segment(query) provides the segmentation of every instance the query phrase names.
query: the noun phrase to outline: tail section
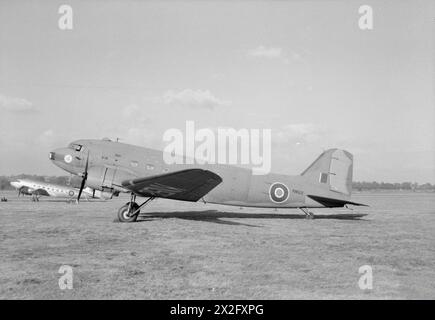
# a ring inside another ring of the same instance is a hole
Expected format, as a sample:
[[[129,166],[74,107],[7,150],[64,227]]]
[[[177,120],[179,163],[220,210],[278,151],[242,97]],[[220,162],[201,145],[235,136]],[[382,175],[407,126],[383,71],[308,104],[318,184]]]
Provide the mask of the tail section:
[[[353,155],[345,150],[337,149],[329,149],[322,153],[301,175],[305,177],[310,181],[314,183],[319,183],[332,191],[342,194],[346,196],[350,196],[352,191],[353,160]]]

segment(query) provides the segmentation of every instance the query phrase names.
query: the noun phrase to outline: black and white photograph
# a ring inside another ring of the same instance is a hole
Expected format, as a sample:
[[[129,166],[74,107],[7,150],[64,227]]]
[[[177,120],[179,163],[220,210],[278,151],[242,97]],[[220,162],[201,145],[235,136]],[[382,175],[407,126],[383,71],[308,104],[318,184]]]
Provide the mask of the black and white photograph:
[[[173,301],[160,309],[161,315],[180,319],[258,317],[268,313],[267,300],[434,300],[435,292],[435,2],[430,0],[406,1],[204,0],[137,1],[65,0],[0,0],[0,300],[150,300]]]

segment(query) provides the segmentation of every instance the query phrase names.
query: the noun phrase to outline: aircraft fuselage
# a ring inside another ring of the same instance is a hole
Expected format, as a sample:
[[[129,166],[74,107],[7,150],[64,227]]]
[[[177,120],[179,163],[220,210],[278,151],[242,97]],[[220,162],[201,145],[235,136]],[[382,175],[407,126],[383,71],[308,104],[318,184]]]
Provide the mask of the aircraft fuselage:
[[[281,207],[285,208],[306,207],[324,207],[306,195],[313,194],[323,197],[331,197],[346,200],[349,196],[332,191],[319,181],[313,181],[302,175],[293,176],[280,174],[253,175],[251,169],[229,165],[215,164],[173,164],[167,165],[163,160],[163,151],[106,140],[79,140],[70,144],[68,148],[57,149],[50,153],[50,159],[59,167],[73,174],[80,175],[84,172],[85,162],[88,157],[88,166],[87,186],[98,190],[126,192],[130,192],[122,187],[122,182],[129,179],[144,178],[187,169],[198,168],[211,171],[220,176],[223,182],[202,198],[206,202],[220,204],[253,207]]]

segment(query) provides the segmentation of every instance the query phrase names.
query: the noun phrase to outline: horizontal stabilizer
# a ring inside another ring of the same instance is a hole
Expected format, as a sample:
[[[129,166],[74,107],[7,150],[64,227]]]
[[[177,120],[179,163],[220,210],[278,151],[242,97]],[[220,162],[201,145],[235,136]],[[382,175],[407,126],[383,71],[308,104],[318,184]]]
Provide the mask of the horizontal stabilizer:
[[[122,182],[122,186],[138,195],[146,197],[158,197],[170,199],[196,202],[222,182],[222,179],[216,174],[208,170],[196,169],[189,169],[160,175],[130,180]]]
[[[312,195],[307,195],[308,197],[324,206],[330,208],[339,207],[343,207],[346,205],[363,206],[367,206],[369,205],[357,203],[346,200],[337,199],[324,197]]]

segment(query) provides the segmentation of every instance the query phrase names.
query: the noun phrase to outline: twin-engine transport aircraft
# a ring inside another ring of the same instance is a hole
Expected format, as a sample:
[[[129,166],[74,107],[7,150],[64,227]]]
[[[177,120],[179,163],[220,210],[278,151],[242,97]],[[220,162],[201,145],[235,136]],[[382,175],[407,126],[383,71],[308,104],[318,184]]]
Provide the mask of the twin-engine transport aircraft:
[[[68,198],[69,200],[76,199],[80,191],[78,188],[75,188],[38,181],[27,179],[18,179],[9,183],[18,190],[18,197],[21,195],[31,195],[33,201],[39,201],[40,196],[48,196],[53,197]],[[96,198],[101,198],[108,199],[112,197],[114,193],[104,193],[98,190],[93,190],[88,187],[83,190],[86,196],[90,196]]]
[[[338,149],[330,149],[324,152],[300,175],[292,176],[279,174],[253,175],[251,170],[230,165],[214,164],[178,164],[166,165],[163,160],[163,152],[104,139],[105,140],[79,140],[72,143],[66,148],[61,148],[50,152],[49,158],[59,167],[73,174],[82,176],[82,183],[78,196],[79,200],[85,184],[92,188],[106,192],[126,192],[131,194],[131,201],[119,208],[118,215],[120,222],[135,222],[142,207],[156,197],[195,202],[201,199],[206,203],[252,207],[275,208],[300,208],[309,218],[313,215],[307,208],[340,207],[361,204],[350,201],[353,165],[353,156],[349,152]],[[137,196],[149,198],[139,205],[135,202]]]

